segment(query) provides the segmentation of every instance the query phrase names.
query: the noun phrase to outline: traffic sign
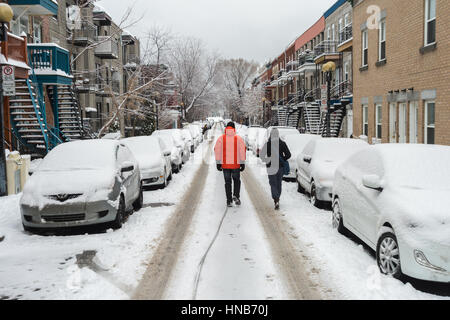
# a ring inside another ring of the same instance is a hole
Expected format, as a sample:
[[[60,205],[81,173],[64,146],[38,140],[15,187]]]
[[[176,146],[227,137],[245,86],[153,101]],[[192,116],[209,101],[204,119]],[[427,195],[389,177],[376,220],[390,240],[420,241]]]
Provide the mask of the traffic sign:
[[[321,111],[323,112],[327,112],[328,106],[328,94],[327,85],[325,84],[323,85],[321,85]]]
[[[15,71],[14,66],[6,65],[7,66],[2,66],[2,83],[3,95],[6,96],[14,96],[16,95],[15,76]]]

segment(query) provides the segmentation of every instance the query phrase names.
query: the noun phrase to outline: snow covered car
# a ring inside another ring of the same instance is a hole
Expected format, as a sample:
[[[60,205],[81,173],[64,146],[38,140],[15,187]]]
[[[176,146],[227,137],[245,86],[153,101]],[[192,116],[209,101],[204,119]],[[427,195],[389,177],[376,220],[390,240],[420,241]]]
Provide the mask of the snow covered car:
[[[191,134],[191,132],[187,129],[181,129],[182,134],[184,138],[187,142],[188,143],[190,152],[193,153],[195,152],[195,144],[194,139]]]
[[[161,188],[165,188],[172,177],[171,158],[170,160],[171,153],[167,149],[161,138],[149,136],[140,136],[138,137],[132,137],[121,140],[132,152],[137,160],[139,165],[142,185],[145,187],[152,186],[160,186]]]
[[[325,202],[332,202],[332,193],[335,171],[338,166],[353,154],[363,149],[369,147],[367,143],[361,140],[355,139],[333,138],[311,140],[297,157],[297,175],[298,191],[301,193],[307,192],[310,196],[310,201],[314,206],[319,207]]]
[[[158,130],[161,134],[165,133],[169,134],[168,133],[172,134],[173,137],[175,142],[175,145],[182,148],[182,163],[185,164],[190,158],[190,148],[189,141],[185,139],[182,133],[181,129],[167,129],[165,130]]]
[[[201,142],[201,134],[199,134],[198,128],[195,127],[197,126],[189,125],[188,124],[187,128],[190,132],[194,140],[195,144],[195,148],[197,148]]]
[[[251,126],[253,127],[249,127],[248,132],[248,146],[249,150],[254,151],[258,135],[259,127]]]
[[[239,125],[238,123],[236,130],[236,134],[238,135],[243,139],[247,149],[248,149],[249,145],[248,144],[248,127],[244,125]]]
[[[115,228],[120,228],[128,212],[141,209],[143,202],[143,196],[138,163],[129,149],[118,140],[105,140],[97,139],[71,142],[62,144],[53,149],[43,160],[26,184],[20,202],[20,207],[23,225],[25,231],[35,231],[100,224],[105,224]]]
[[[171,132],[167,130],[157,130],[152,133],[152,137],[157,137],[161,138],[165,145],[167,149],[164,151],[169,151],[171,154],[171,158],[172,172],[177,173],[181,170],[183,163],[183,149],[181,144],[178,145]]]
[[[268,140],[271,134],[271,131],[276,128],[279,132],[279,136],[283,138],[284,137],[288,135],[295,134],[299,135],[300,134],[299,130],[293,127],[283,126],[272,126],[268,128],[267,129],[266,136],[266,140]]]
[[[355,154],[337,169],[334,188],[333,215],[333,227],[343,234],[348,229],[376,251],[377,263],[382,273],[399,278],[404,274],[414,278],[438,282],[450,283],[450,147],[445,146],[385,144],[373,146]]]
[[[312,140],[321,139],[321,135],[301,134],[289,134],[291,135],[286,135],[283,139],[286,143],[291,153],[291,157],[288,161],[290,165],[290,175],[283,177],[289,179],[297,179],[297,159],[298,155],[302,152],[306,145]]]
[[[255,149],[254,151],[256,156],[258,157],[260,156],[260,152],[266,142],[266,137],[267,129],[263,128],[258,128],[258,133],[255,145]]]

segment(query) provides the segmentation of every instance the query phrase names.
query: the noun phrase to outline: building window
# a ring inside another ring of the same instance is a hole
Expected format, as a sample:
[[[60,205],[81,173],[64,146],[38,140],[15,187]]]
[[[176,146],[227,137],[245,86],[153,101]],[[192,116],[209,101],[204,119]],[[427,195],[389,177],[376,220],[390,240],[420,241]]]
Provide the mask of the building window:
[[[436,42],[436,0],[425,0],[425,46],[433,44]]]
[[[379,61],[384,61],[386,58],[386,21],[384,20],[380,22],[379,31]]]
[[[397,141],[397,127],[396,129],[397,121],[397,107],[395,103],[391,103],[389,109],[390,109],[389,114],[389,142],[392,143],[396,143]]]
[[[332,39],[334,42],[335,38],[336,31],[335,28],[335,24],[332,24]]]
[[[376,107],[376,138],[378,139],[382,139],[382,106],[381,104],[377,104]]]
[[[425,144],[435,144],[435,103],[434,101],[430,101],[425,103],[425,140],[424,138]]]
[[[327,34],[327,40],[331,40],[331,29],[332,28],[328,27]]]
[[[350,72],[350,64],[349,62],[345,62],[344,67],[344,79],[345,81],[349,81],[351,79],[349,78]]]
[[[364,67],[368,65],[368,30],[364,30],[362,33],[362,66]]]
[[[363,135],[368,136],[368,105],[363,105],[362,108],[362,112],[363,118],[362,116],[363,122]]]
[[[33,22],[33,42],[36,43],[42,43],[42,36],[41,27],[40,23],[35,22],[34,24]]]
[[[406,143],[407,135],[407,130],[406,132],[407,124],[407,104],[405,103],[401,103],[399,107],[399,143]]]
[[[346,15],[345,13],[344,19],[345,27],[349,26],[351,23],[350,19],[350,15],[348,12]]]

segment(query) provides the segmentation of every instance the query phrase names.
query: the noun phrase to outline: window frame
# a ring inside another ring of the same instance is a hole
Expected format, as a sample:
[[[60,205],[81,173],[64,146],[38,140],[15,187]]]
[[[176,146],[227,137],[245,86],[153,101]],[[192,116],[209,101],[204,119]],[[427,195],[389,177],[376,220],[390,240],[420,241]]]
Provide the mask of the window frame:
[[[362,107],[362,134],[368,137],[369,135],[369,105],[367,104],[363,104]]]
[[[390,103],[389,106],[389,142],[392,143],[397,143],[397,134],[398,136],[397,129],[397,104],[395,103]]]
[[[368,46],[369,48],[368,41],[368,30],[366,29],[362,31],[362,67],[367,67],[368,65]],[[367,55],[366,53],[367,50]]]
[[[424,33],[424,46],[428,46],[432,45],[436,43],[436,23],[434,25],[434,38],[435,38],[433,42],[429,42],[428,39],[429,26],[430,22],[436,22],[436,18],[437,5],[436,0],[429,0],[425,0],[425,11],[424,18],[425,16]],[[430,1],[434,1],[434,5],[435,11],[434,18],[429,19],[431,18],[428,17],[430,6]]]
[[[436,124],[435,126],[436,118],[436,104],[435,100],[429,100],[424,102],[424,144],[436,144],[435,140],[436,136],[435,134]],[[431,125],[428,124],[428,109],[430,104],[433,104],[434,110],[434,123]],[[433,129],[433,143],[429,143],[428,140],[428,129]]]
[[[385,61],[386,59],[386,20],[384,19],[380,21],[379,26],[379,35],[378,48],[379,46],[378,55],[378,61]],[[384,58],[382,58],[382,46],[384,43]]]
[[[411,101],[409,104],[409,143],[413,144],[417,144],[419,140],[418,134],[419,126],[419,117],[418,113],[419,111],[418,102],[416,101]]]

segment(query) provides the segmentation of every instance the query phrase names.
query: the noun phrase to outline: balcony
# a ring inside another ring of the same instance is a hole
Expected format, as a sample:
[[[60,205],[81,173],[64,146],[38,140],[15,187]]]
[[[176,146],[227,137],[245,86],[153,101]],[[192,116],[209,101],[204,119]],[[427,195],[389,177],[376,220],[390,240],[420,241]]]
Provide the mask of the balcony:
[[[339,42],[337,50],[340,52],[350,51],[352,50],[353,34],[352,29],[352,25],[350,24],[341,31],[339,35]]]
[[[68,40],[69,43],[72,43],[77,46],[86,46],[90,45],[94,43],[96,39],[96,30],[95,25],[86,21],[84,21],[79,24],[81,25],[76,26],[72,32],[72,35]]]
[[[315,61],[314,59],[315,64],[322,64],[331,61],[336,61],[340,59],[340,54],[337,49],[338,43],[338,41],[332,40],[324,40],[315,47],[314,49]]]
[[[309,50],[302,52],[299,56],[299,62],[297,70],[300,73],[313,72],[316,70],[316,66],[314,62],[315,58],[314,52],[313,52]]]
[[[118,44],[115,39],[110,37],[111,36],[101,36],[97,37],[97,39],[98,44],[99,43],[95,48],[95,56],[96,56],[102,59],[118,59],[119,55],[119,48]]]
[[[51,0],[9,0],[8,3],[13,9],[16,16],[20,16],[23,14],[34,16],[56,16],[58,13],[58,6],[57,1]]]
[[[107,13],[102,10],[100,10],[99,8],[95,8],[93,12],[93,22],[100,26],[110,26],[112,23],[112,19]]]
[[[53,43],[45,43],[41,44],[28,44],[29,64],[33,68],[39,83],[71,85],[73,78],[70,71],[70,67],[69,52],[66,50]]]
[[[128,54],[124,57],[123,61],[123,65],[125,69],[137,70],[136,69],[137,67],[140,63],[140,58],[138,55],[134,54]]]
[[[27,54],[26,37],[22,38],[14,35],[8,32],[8,41],[4,41],[0,42],[1,46],[0,61],[0,65],[11,65],[16,67],[16,72],[15,70],[16,77],[24,78],[28,78],[28,71],[30,68],[27,63]]]

